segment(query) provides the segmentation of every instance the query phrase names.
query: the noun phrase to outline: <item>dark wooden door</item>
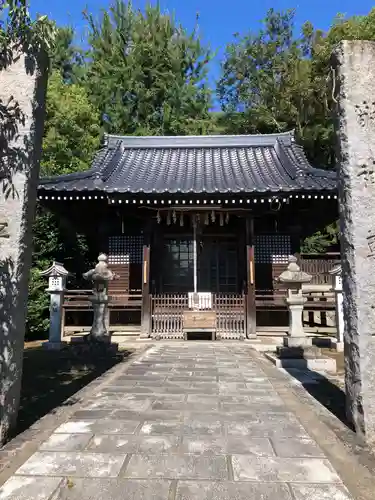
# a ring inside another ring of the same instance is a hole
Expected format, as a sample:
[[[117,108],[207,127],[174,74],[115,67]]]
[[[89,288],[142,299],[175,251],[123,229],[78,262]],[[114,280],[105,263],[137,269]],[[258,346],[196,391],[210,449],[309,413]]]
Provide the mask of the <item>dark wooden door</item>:
[[[198,246],[198,291],[204,292],[221,293],[241,293],[241,284],[239,278],[239,247],[238,243],[234,237],[217,237],[203,236]]]

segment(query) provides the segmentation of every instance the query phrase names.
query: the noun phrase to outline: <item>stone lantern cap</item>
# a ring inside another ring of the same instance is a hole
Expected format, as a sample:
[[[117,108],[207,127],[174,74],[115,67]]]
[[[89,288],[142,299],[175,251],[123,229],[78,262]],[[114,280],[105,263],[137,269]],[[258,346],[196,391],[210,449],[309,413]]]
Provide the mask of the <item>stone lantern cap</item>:
[[[95,268],[83,274],[83,277],[88,280],[95,282],[106,282],[115,279],[116,275],[108,268],[107,259],[108,261],[106,254],[100,254],[98,258],[98,262],[95,267]]]
[[[300,267],[297,263],[297,258],[294,256],[289,256],[289,263],[287,268],[277,279],[279,282],[287,284],[301,285],[304,283],[309,283],[313,277],[306,272],[301,271]]]
[[[342,268],[341,263],[336,265],[329,271],[329,275],[330,274],[334,276],[340,276],[342,273]]]
[[[71,273],[65,269],[65,268],[62,263],[57,262],[53,261],[52,265],[47,269],[44,271],[40,271],[40,275],[46,277],[67,277],[71,275]]]

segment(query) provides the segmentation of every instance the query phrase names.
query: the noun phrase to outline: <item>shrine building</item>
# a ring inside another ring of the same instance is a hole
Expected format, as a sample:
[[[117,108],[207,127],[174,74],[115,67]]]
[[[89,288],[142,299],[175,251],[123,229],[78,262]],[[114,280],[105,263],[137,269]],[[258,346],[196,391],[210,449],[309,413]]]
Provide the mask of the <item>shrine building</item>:
[[[135,328],[140,336],[158,338],[187,338],[188,330],[200,329],[216,339],[239,339],[254,337],[260,328],[281,326],[285,321],[286,309],[275,279],[286,267],[289,255],[296,254],[303,269],[313,275],[313,284],[325,284],[329,270],[337,261],[337,256],[304,256],[300,251],[301,241],[337,219],[336,173],[313,167],[291,134],[162,137],[133,137],[107,135],[103,147],[96,155],[89,171],[41,179],[38,190],[38,198],[45,207],[59,214],[77,234],[85,234],[92,254],[107,253],[109,267],[120,277],[109,284],[110,303],[109,326],[115,332]],[[85,315],[90,315],[89,290],[78,289],[67,291],[65,302],[65,328],[74,329]],[[196,314],[186,320],[189,311]]]

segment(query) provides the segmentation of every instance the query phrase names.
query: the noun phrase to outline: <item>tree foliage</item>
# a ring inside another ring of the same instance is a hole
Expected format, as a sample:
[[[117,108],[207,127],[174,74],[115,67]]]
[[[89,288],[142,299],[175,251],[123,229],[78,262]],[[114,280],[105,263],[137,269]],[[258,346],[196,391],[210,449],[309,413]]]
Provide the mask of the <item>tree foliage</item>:
[[[59,72],[62,77],[64,82],[71,83],[77,82],[83,75],[85,69],[84,52],[82,48],[77,47],[74,43],[74,29],[68,26],[66,27],[58,27],[56,30],[55,41],[51,55],[51,68],[52,72]]]
[[[311,56],[313,48],[322,37],[322,33],[314,30],[310,23],[304,23],[301,36],[296,38],[294,21],[295,11],[277,12],[271,9],[264,20],[262,29],[256,33],[251,32],[243,36],[237,35],[234,42],[228,46],[222,68],[222,76],[218,85],[219,98],[228,120],[228,127],[238,133],[262,133],[281,132],[294,129],[298,137],[307,143],[309,153],[318,164],[332,165],[332,159],[326,149],[326,143],[331,133],[331,124],[327,118],[328,109],[325,100],[321,100],[321,89],[314,74]],[[319,142],[320,147],[315,150],[314,145]]]
[[[76,57],[78,52],[72,44],[73,38],[70,29],[58,30],[57,41],[51,62],[51,74],[48,82],[45,126],[41,167],[41,175],[56,175],[82,171],[89,168],[93,157],[100,144],[100,116],[98,111],[89,99],[86,88],[76,80],[82,68],[80,59]],[[27,324],[27,338],[40,338],[48,333],[49,299],[46,290],[46,280],[40,276],[40,271],[48,267],[53,260],[63,261],[71,271],[75,271],[77,261],[83,263],[88,252],[87,244],[83,235],[73,235],[58,213],[51,213],[38,204],[33,230],[33,268],[30,276]]]
[[[0,71],[8,66],[18,52],[22,52],[28,56],[30,63],[36,64],[38,58],[41,53],[50,53],[54,44],[55,32],[54,24],[45,16],[40,16],[33,20],[29,13],[27,0],[3,0],[0,4]]]
[[[83,86],[76,83],[67,84],[56,69],[50,78],[48,87],[47,98],[45,132],[43,146],[43,155],[41,165],[41,175],[56,175],[85,170],[89,167],[94,153],[99,149],[100,141],[100,120],[99,113],[89,99],[86,90]]]
[[[332,83],[331,54],[338,42],[344,39],[375,39],[375,8],[366,16],[356,16],[348,19],[338,16],[333,22],[331,29],[326,33],[316,29],[308,21],[303,25],[300,36],[295,37],[295,11],[276,12],[271,8],[264,19],[262,28],[259,32],[236,36],[234,42],[228,45],[222,67],[222,75],[218,85],[218,95],[227,120],[227,131],[242,133],[264,133],[294,129],[298,138],[302,141],[309,157],[315,165],[333,169],[336,164],[334,146],[333,113],[334,104]]]
[[[106,132],[139,135],[168,135],[202,133],[208,131],[210,120],[209,114],[210,92],[207,83],[207,65],[211,58],[210,50],[202,45],[197,29],[190,34],[168,14],[163,14],[158,6],[147,5],[144,12],[134,10],[131,4],[118,0],[107,10],[103,12],[100,20],[96,20],[92,15],[85,14],[90,26],[88,61],[86,82],[92,101],[98,104]]]

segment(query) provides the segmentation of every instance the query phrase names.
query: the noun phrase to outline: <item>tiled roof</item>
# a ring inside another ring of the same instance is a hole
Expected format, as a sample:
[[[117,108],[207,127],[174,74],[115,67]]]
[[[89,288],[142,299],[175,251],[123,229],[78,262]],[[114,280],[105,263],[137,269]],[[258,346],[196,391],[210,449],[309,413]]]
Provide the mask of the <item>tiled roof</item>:
[[[105,147],[97,153],[91,169],[85,172],[41,179],[38,190],[61,191],[96,191],[110,193],[245,193],[271,193],[313,191],[331,191],[336,189],[336,173],[314,168],[308,162],[301,146],[296,144],[291,133],[263,135],[160,137],[141,137],[107,136]]]

